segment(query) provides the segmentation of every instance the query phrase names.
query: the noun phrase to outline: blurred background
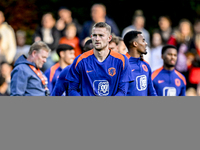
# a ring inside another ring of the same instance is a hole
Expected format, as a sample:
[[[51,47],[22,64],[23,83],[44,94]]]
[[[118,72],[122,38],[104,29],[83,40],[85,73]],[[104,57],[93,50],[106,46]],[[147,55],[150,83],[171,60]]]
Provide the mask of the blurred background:
[[[133,14],[135,10],[139,9],[143,10],[144,15],[146,18],[145,28],[151,33],[153,29],[158,27],[158,24],[157,24],[159,16],[164,15],[169,15],[172,21],[172,26],[177,26],[180,19],[185,18],[189,19],[192,22],[194,22],[195,18],[200,17],[200,0],[182,0],[178,2],[175,2],[171,0],[166,1],[148,0],[144,1],[136,0],[132,1],[128,0],[100,0],[102,1],[95,0],[85,1],[69,0],[71,1],[63,0],[27,0],[29,1],[21,0],[0,0],[0,7],[4,12],[6,20],[13,28],[16,31],[20,29],[27,31],[27,43],[30,44],[32,43],[31,36],[34,32],[36,28],[41,21],[42,15],[47,12],[52,12],[57,20],[59,15],[57,13],[58,9],[62,6],[69,8],[72,12],[72,16],[78,20],[80,24],[83,24],[85,21],[90,19],[90,10],[91,6],[95,3],[102,3],[106,6],[107,10],[107,15],[115,20],[116,23],[121,32],[127,26],[131,23]]]

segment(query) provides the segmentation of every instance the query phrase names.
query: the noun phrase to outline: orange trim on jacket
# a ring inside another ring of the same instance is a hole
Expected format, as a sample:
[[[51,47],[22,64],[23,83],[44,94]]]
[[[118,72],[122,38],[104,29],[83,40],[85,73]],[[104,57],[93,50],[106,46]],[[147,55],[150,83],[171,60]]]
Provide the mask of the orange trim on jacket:
[[[162,66],[161,68],[160,68],[156,70],[152,73],[152,80],[154,80],[154,79],[160,72],[163,68]]]
[[[51,83],[53,78],[53,77],[57,68],[61,66],[59,65],[61,64],[57,63],[51,67],[50,70],[50,76],[49,79]]]
[[[175,72],[183,81],[186,86],[186,81],[184,76],[179,72],[176,70],[175,71]]]
[[[78,59],[76,63],[75,67],[76,69],[76,67],[81,60],[90,56],[94,54],[93,50],[89,50],[91,51],[88,51],[82,54]]]
[[[128,53],[128,52],[125,54],[129,60],[130,56],[131,57]]]
[[[122,60],[123,64],[123,68],[124,70],[125,63],[125,59],[123,55],[112,50],[111,49],[110,55],[119,59]]]

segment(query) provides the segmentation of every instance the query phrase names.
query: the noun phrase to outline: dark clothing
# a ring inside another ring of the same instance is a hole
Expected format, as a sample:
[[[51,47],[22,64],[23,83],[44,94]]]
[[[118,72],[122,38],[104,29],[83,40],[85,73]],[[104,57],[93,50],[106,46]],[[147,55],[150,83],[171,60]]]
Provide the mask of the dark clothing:
[[[14,65],[14,68],[11,73],[11,96],[45,96],[45,90],[44,85],[43,85],[41,80],[36,74],[29,66],[30,65],[34,66],[36,69],[36,67],[35,63],[29,62],[24,55],[21,55],[16,61]]]
[[[93,26],[95,23],[91,20],[92,21],[88,21],[84,23],[82,31],[79,37],[81,43],[86,37],[90,37],[91,33],[91,30]],[[120,32],[115,22],[110,18],[106,17],[106,21],[105,22],[109,25],[111,26],[111,32],[118,36],[120,35]]]
[[[46,43],[53,52],[57,47],[59,45],[59,41],[61,36],[59,31],[54,27],[51,29],[51,34],[53,38],[53,42],[51,43]],[[43,42],[43,40],[44,36],[42,32],[42,27],[38,27],[35,32],[33,36],[33,42],[35,38],[35,37],[39,36]]]

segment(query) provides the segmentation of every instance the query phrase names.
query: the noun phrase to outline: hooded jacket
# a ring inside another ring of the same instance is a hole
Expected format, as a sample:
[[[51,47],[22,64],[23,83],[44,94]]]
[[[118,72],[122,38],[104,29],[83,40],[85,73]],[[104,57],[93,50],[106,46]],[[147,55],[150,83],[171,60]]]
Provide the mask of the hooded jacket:
[[[11,96],[45,96],[45,90],[41,80],[29,66],[30,65],[34,65],[32,66],[36,67],[35,63],[27,61],[26,57],[23,55],[21,55],[16,61],[14,65],[14,68],[11,73]]]

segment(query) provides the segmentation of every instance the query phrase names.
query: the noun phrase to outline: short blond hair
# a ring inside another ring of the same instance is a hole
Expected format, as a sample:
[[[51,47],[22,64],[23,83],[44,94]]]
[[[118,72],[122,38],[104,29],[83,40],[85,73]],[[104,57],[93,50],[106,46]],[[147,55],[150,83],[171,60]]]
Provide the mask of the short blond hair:
[[[111,34],[111,26],[104,22],[99,22],[95,24],[94,24],[93,28],[106,28],[109,33]]]

